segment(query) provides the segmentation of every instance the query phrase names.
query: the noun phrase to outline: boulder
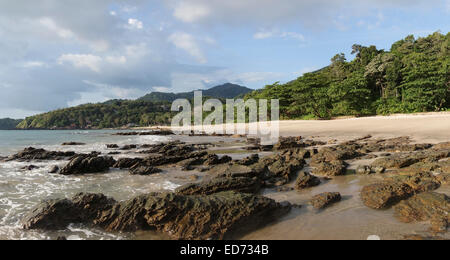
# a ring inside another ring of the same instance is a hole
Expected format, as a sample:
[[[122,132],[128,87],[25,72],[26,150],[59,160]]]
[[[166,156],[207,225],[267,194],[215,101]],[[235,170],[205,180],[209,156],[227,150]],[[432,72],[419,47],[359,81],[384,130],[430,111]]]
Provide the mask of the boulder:
[[[250,156],[236,162],[236,163],[241,165],[250,166],[254,164],[258,163],[258,162],[260,158],[258,154],[254,154]]]
[[[401,201],[409,198],[414,195],[414,190],[410,186],[405,183],[399,182],[382,182],[369,185],[365,186],[361,192],[361,198],[364,204],[368,207],[374,209],[383,209],[388,208],[396,204]]]
[[[24,229],[58,230],[65,229],[70,223],[89,223],[98,217],[101,211],[110,209],[117,203],[112,199],[110,199],[101,194],[87,194],[79,193],[70,200],[66,199],[54,200],[48,200],[43,202],[36,207],[28,214],[25,217],[22,221]]]
[[[63,146],[81,146],[86,145],[85,143],[77,142],[66,142],[61,145]]]
[[[233,191],[245,193],[258,193],[262,186],[262,182],[256,178],[240,177],[232,178],[226,177],[224,178],[215,178],[211,180],[205,182],[194,184],[188,184],[177,189],[176,193],[184,195],[210,195],[216,193],[227,191]]]
[[[108,171],[110,167],[111,167],[115,164],[115,160],[111,157],[106,156],[102,157],[97,156],[93,155],[80,155],[75,157],[65,166],[61,170],[58,174],[67,175],[77,175],[93,173],[99,173]]]
[[[43,149],[38,149],[31,147],[27,148],[26,148],[22,151],[9,157],[6,161],[11,161],[15,160],[20,161],[44,160],[63,160],[67,159],[76,155],[75,152],[65,152],[47,151]]]
[[[306,188],[314,187],[320,185],[321,182],[320,179],[310,174],[303,171],[299,173],[299,175],[295,184],[295,188],[298,190],[302,190]]]
[[[171,193],[144,195],[128,201],[121,203],[108,212],[104,212],[102,216],[95,223],[109,231],[128,231],[147,230],[151,229],[166,233],[174,239],[189,240],[228,239],[253,230],[269,223],[290,211],[291,205],[280,204],[271,199],[254,195],[231,192],[225,192],[206,196],[191,196],[179,195]]]
[[[162,172],[162,170],[161,169],[150,166],[144,166],[137,164],[130,169],[130,174],[133,175],[140,175],[144,176],[146,175],[150,175]]]
[[[52,167],[49,172],[50,174],[54,174],[58,173],[60,169],[59,166],[56,165]]]
[[[333,193],[328,192],[326,193],[324,193],[314,196],[310,202],[313,207],[317,209],[323,209],[331,205],[341,201],[341,195],[340,193],[332,192]]]
[[[172,193],[155,193],[144,195],[119,203],[102,195],[88,194],[79,194],[71,200],[66,199],[47,201],[39,205],[23,219],[23,228],[28,229],[59,230],[65,229],[70,224],[82,224],[102,228],[108,231],[118,231],[129,232],[153,230],[165,233],[175,239],[187,240],[228,239],[234,238],[261,227],[275,220],[289,212],[292,206],[288,203],[280,204],[271,199],[255,195],[232,192],[223,192],[207,196],[188,196]]]
[[[116,162],[113,166],[113,168],[126,169],[127,169],[131,168],[137,164],[141,163],[144,160],[140,158],[121,158],[116,161]]]
[[[33,170],[41,168],[39,167],[34,165],[30,165],[28,166],[22,167],[21,170],[27,171],[31,171]]]
[[[330,176],[328,177],[336,176],[345,175],[347,166],[345,162],[341,161],[331,161],[329,162],[324,162],[320,164],[316,164],[314,169],[313,170],[313,174],[321,176]]]
[[[213,168],[209,171],[209,174],[216,177],[248,177],[252,178],[256,176],[257,176],[257,172],[256,172],[250,167],[242,165],[234,164],[222,164],[224,165],[219,165]]]
[[[445,232],[450,222],[450,199],[447,195],[431,192],[425,192],[414,196],[407,200],[400,202],[398,205],[394,207],[396,213],[395,215],[403,222],[409,223],[416,221],[431,221],[433,231],[441,232]]]
[[[125,145],[120,148],[120,150],[126,151],[129,150],[137,149],[137,145],[131,144],[133,145]]]
[[[117,149],[120,147],[116,144],[108,144],[106,145],[107,149]]]

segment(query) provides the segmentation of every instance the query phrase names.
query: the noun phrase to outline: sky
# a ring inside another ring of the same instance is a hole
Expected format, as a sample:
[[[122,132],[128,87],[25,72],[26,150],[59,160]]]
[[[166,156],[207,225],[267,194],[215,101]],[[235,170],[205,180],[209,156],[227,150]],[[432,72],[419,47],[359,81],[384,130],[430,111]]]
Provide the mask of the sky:
[[[338,53],[345,53],[348,59],[352,59],[351,48],[353,44],[374,45],[381,49],[389,50],[392,43],[412,34],[420,38],[437,31],[448,34],[450,26],[450,0],[238,0],[13,0],[0,0],[0,117],[20,118],[55,109],[87,103],[102,102],[111,99],[133,99],[153,91],[176,92],[204,89],[229,82],[257,89],[276,82],[287,82],[304,74],[321,68],[329,64],[331,58]]]

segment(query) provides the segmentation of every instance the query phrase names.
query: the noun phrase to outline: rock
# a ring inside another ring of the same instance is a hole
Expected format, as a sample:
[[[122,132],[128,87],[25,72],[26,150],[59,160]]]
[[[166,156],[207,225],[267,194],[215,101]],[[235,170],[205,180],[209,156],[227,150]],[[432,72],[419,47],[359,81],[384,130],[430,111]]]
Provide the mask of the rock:
[[[40,167],[34,165],[30,165],[28,166],[22,167],[21,170],[30,171],[34,170],[35,169],[39,169]]]
[[[117,149],[120,147],[116,144],[108,144],[106,145],[107,149]]]
[[[414,190],[408,185],[404,183],[398,182],[382,182],[373,184],[364,187],[361,192],[361,198],[364,204],[368,207],[374,209],[383,209],[388,208],[396,204],[401,201],[409,198],[414,195]]]
[[[213,168],[209,171],[209,174],[214,176],[217,177],[247,177],[252,178],[256,176],[257,174],[253,169],[247,166],[240,165],[234,164],[223,164],[225,165],[220,165]]]
[[[412,188],[415,193],[425,192],[430,191],[436,190],[436,189],[440,188],[440,183],[434,175],[430,173],[418,173],[420,174],[415,174],[410,176],[408,175],[400,175],[389,178],[388,180],[396,182],[401,182],[406,184]]]
[[[356,170],[356,174],[361,175],[370,175],[372,172],[372,168],[370,166],[360,165],[362,166],[358,166],[358,168]]]
[[[364,155],[357,151],[361,147],[356,144],[348,144],[346,145],[340,145],[332,147],[325,147],[318,151],[318,153],[312,156],[311,165],[316,166],[328,162],[348,160],[354,159],[360,157]]]
[[[189,184],[178,188],[175,192],[179,194],[186,195],[210,195],[216,193],[227,191],[233,191],[245,193],[258,193],[262,186],[262,182],[256,178],[240,177],[236,178],[215,178],[209,181],[204,182],[196,184]]]
[[[124,145],[126,146],[123,146],[119,149],[121,150],[125,150],[123,151],[137,149],[137,145]]]
[[[63,146],[81,146],[86,145],[85,143],[77,142],[66,142],[61,145]]]
[[[440,143],[433,146],[433,149],[437,150],[441,150],[450,149],[450,142],[443,142],[445,143]]]
[[[424,193],[418,194],[407,200],[401,202],[394,208],[396,213],[395,215],[400,219],[400,221],[408,223],[416,221],[431,221],[433,231],[444,232],[447,230],[448,224],[450,221],[450,198],[444,194],[442,194],[431,192],[426,192]]]
[[[113,168],[126,169],[127,169],[131,168],[137,164],[141,163],[144,160],[140,158],[121,158],[116,161],[116,162],[113,166]]]
[[[57,239],[57,241],[65,241],[68,239],[64,236],[59,236]]]
[[[144,195],[120,204],[111,210],[108,215],[105,211],[101,219],[96,220],[96,224],[104,228],[108,231],[126,231],[147,230],[151,229],[166,233],[175,239],[187,240],[226,239],[254,230],[267,224],[286,214],[291,208],[290,204],[281,204],[267,198],[243,193],[227,192],[219,193],[208,196],[186,196],[169,193]]]
[[[314,187],[320,185],[321,182],[320,179],[307,173],[302,171],[299,175],[295,184],[295,188],[298,190],[301,190],[307,188]]]
[[[238,164],[248,166],[258,163],[258,162],[260,158],[258,154],[254,154],[250,156],[236,162]]]
[[[316,166],[313,172],[315,175],[326,176],[336,176],[345,175],[347,166],[346,165],[343,161],[332,161],[330,162],[324,162]]]
[[[153,230],[166,233],[174,239],[186,240],[229,239],[264,226],[289,212],[292,206],[288,203],[278,203],[271,199],[255,195],[232,192],[224,192],[206,196],[188,196],[171,193],[165,193],[161,194],[155,193],[140,196],[122,203],[118,203],[101,195],[85,194],[79,194],[71,200],[66,199],[47,201],[39,205],[23,219],[23,228],[28,229],[57,230],[65,229],[69,224],[83,224],[102,228],[108,231],[118,231],[129,232]]]
[[[422,151],[404,154],[395,154],[389,157],[383,158],[377,160],[371,165],[376,167],[379,166],[384,168],[389,169],[395,168],[396,169],[408,167],[417,163],[422,162],[426,163],[437,162],[442,159],[450,157],[450,149],[446,150],[442,150],[436,151],[432,150]]]
[[[328,193],[323,193],[315,196],[313,197],[310,203],[312,204],[314,208],[319,209],[323,209],[331,205],[341,201],[341,195],[342,194],[333,192],[334,193],[326,192]]]
[[[146,175],[150,175],[162,172],[162,170],[154,167],[148,166],[142,166],[138,164],[137,164],[130,169],[130,174],[133,175],[140,175],[144,176]]]
[[[56,165],[52,167],[49,172],[50,174],[54,174],[58,173],[60,169],[59,166]]]
[[[442,185],[446,185],[450,184],[450,172],[446,173],[440,173],[440,174],[436,176],[436,178]]]
[[[80,174],[99,173],[108,171],[110,167],[111,167],[115,164],[115,160],[111,157],[101,157],[89,155],[81,155],[73,158],[66,166],[61,169],[60,174],[65,175],[76,175]]]
[[[173,131],[164,129],[159,129],[150,131],[142,132],[122,132],[116,133],[113,135],[122,136],[148,136],[152,135],[159,136],[163,136],[174,135]]]
[[[109,152],[108,155],[119,155],[122,153],[120,152]]]
[[[327,144],[324,142],[315,141],[311,140],[305,140],[304,141],[302,137],[280,137],[279,142],[273,146],[273,149],[278,150],[283,150],[297,148],[303,148],[313,146],[318,146]]]
[[[99,216],[101,211],[110,209],[117,203],[112,199],[110,199],[101,194],[87,194],[79,193],[70,200],[66,199],[56,200],[48,200],[43,202],[33,209],[22,221],[24,229],[59,230],[65,229],[70,223],[89,223]]]
[[[75,152],[63,152],[47,151],[43,149],[37,149],[30,147],[29,147],[18,153],[9,157],[6,161],[11,161],[16,160],[21,161],[42,160],[63,160],[72,157],[76,155]]]

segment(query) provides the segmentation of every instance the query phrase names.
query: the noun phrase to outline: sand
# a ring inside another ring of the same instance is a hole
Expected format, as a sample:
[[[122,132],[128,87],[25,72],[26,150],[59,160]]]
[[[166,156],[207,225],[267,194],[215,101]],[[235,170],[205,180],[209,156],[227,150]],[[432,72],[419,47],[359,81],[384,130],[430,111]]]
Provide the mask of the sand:
[[[344,141],[353,139],[368,135],[371,135],[376,138],[390,138],[402,136],[408,136],[412,138],[414,142],[421,143],[436,143],[450,141],[450,112],[435,113],[411,114],[405,115],[401,114],[390,116],[383,116],[329,120],[303,120],[279,121],[280,131],[280,136],[293,136],[314,137],[314,139],[323,140],[335,139],[340,141]],[[150,128],[138,128],[142,130]],[[211,127],[204,127],[205,130]]]

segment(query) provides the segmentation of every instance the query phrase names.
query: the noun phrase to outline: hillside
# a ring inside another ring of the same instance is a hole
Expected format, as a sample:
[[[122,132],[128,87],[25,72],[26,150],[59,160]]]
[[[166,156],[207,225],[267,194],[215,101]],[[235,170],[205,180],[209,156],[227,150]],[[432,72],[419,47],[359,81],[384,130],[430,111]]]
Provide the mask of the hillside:
[[[306,74],[296,80],[283,84],[276,83],[249,94],[245,98],[268,99],[278,98],[280,102],[281,119],[293,119],[310,118],[325,119],[340,116],[360,116],[382,114],[424,112],[449,110],[450,106],[450,33],[446,35],[437,32],[427,37],[415,39],[414,36],[410,36],[393,44],[390,51],[380,50],[373,46],[367,47],[354,44],[352,53],[357,57],[352,61],[347,61],[345,54],[339,54],[332,58],[330,65],[318,71]]]
[[[211,88],[212,89],[203,90],[203,96],[208,97],[223,99],[229,99],[244,95],[249,93],[254,90],[238,85],[228,83],[223,85],[222,85]],[[172,102],[177,99],[192,99],[194,96],[194,91],[190,92],[180,93],[173,93],[153,92],[142,97],[137,100],[145,101],[158,102],[163,101]]]
[[[7,118],[3,118],[5,119],[0,119],[0,130],[12,130],[16,129],[16,127],[22,120],[13,119]]]
[[[193,99],[194,92],[176,94],[172,93],[163,93],[157,92],[148,95],[137,100],[110,100],[103,103],[93,104],[88,104],[75,107],[57,110],[27,118],[18,124],[16,128],[23,129],[90,129],[117,128],[125,126],[138,126],[161,125],[170,124],[170,120],[173,114],[170,110],[171,102],[179,98]],[[248,93],[253,90],[241,86],[230,84],[226,84],[203,91],[204,96],[223,99],[226,98],[232,98],[238,95],[243,95]]]
[[[58,110],[30,117],[22,121],[17,127],[21,129],[91,129],[116,128],[129,125],[136,126],[146,126],[156,124],[168,124],[172,116],[169,103],[157,103],[142,101],[126,101],[116,100],[105,103],[93,104],[88,104],[75,107]]]

